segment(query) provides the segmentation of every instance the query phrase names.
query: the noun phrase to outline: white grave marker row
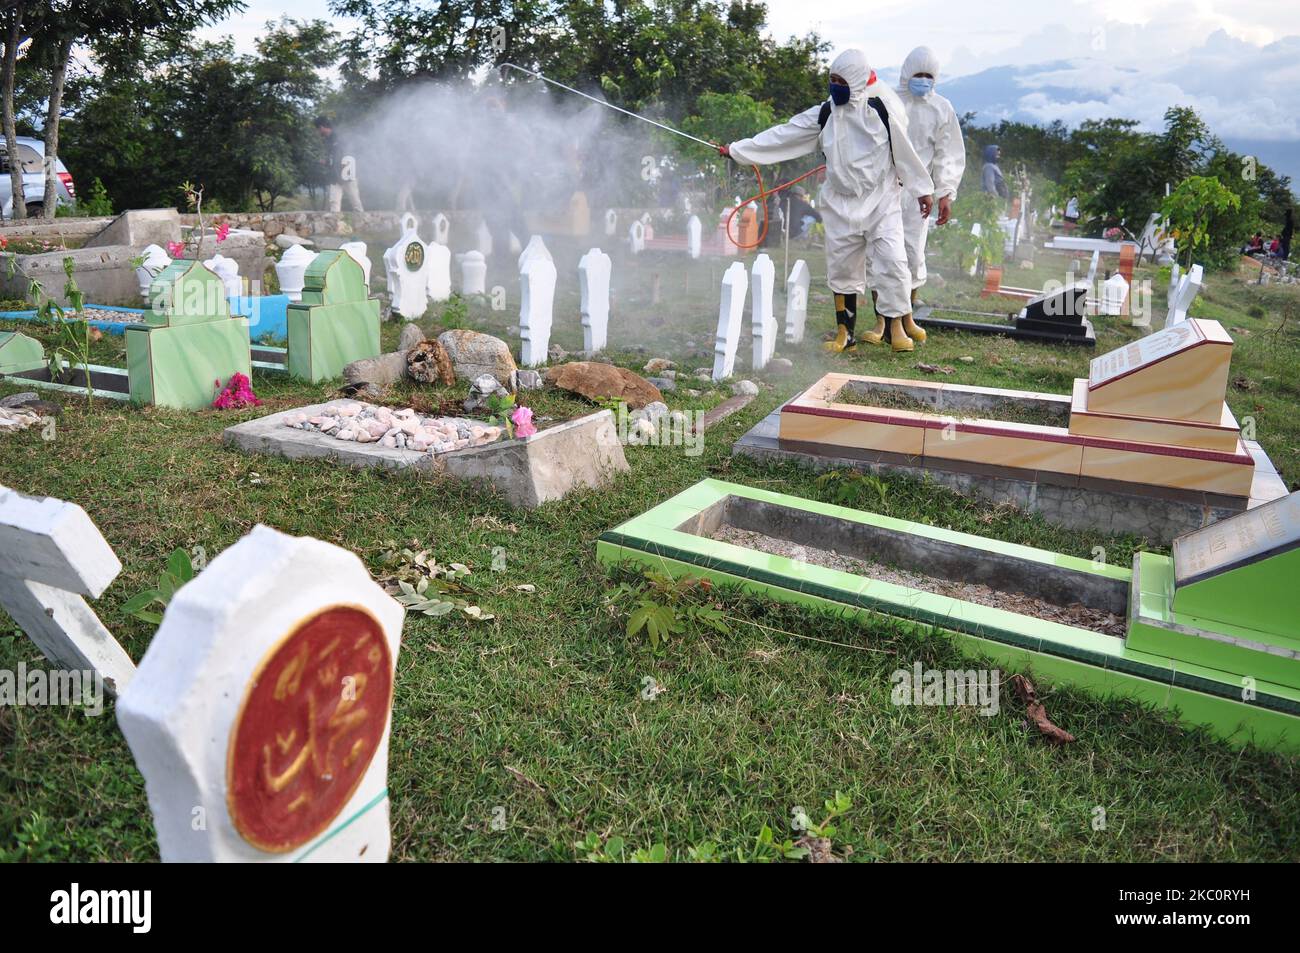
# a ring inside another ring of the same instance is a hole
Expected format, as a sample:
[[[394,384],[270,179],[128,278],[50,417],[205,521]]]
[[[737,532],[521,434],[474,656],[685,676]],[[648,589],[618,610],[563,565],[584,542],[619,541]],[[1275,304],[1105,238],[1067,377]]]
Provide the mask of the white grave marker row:
[[[612,264],[610,256],[604,253],[598,248],[593,248],[579,261],[580,309],[584,340],[584,350],[588,355],[604,350],[606,346],[610,304],[610,284]]]
[[[556,285],[556,269],[548,254],[546,258],[536,255],[523,262],[520,276],[521,290],[520,322],[521,348],[521,363],[527,367],[535,367],[547,363],[549,342],[553,319],[553,302]]]
[[[787,293],[785,326],[787,343],[796,344],[803,340],[805,329],[810,289],[810,273],[805,260],[797,260],[788,277],[786,285]]]
[[[777,329],[774,313],[773,297],[775,272],[773,263],[767,254],[761,253],[756,258],[752,266],[751,326],[752,340],[752,370],[762,370],[775,353]]]
[[[742,326],[744,302],[748,288],[748,276],[743,263],[736,261],[729,266],[722,279],[721,296],[715,342],[715,356],[712,377],[713,381],[720,381],[731,376],[734,372],[735,358]]]

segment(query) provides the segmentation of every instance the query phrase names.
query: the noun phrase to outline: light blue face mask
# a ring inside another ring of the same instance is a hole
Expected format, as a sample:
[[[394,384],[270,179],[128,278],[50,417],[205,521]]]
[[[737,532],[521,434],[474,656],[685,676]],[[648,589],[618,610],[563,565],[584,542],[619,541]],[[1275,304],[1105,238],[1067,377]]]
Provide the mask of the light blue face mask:
[[[911,93],[917,97],[923,97],[933,90],[935,83],[934,79],[916,76],[908,80],[908,87]]]

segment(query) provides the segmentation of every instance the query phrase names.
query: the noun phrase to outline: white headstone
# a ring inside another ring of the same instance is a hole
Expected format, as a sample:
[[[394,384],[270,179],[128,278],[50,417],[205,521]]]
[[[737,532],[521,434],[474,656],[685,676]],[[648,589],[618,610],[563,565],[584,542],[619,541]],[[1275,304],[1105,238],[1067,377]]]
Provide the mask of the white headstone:
[[[605,216],[605,235],[612,236],[617,233],[617,226],[618,216],[614,209],[606,209]]]
[[[221,280],[227,297],[237,297],[242,295],[242,284],[238,273],[239,265],[237,261],[217,253],[214,257],[203,262],[206,267],[217,275]]]
[[[52,663],[73,671],[98,673],[107,691],[121,693],[136,672],[132,661],[82,597],[98,598],[121,570],[121,563],[82,507],[58,499],[29,497],[0,485],[0,608],[4,609]]]
[[[490,230],[485,221],[480,221],[476,233],[476,250],[485,258],[490,256],[493,252],[493,239]]]
[[[428,305],[429,263],[428,247],[419,236],[417,231],[418,221],[414,215],[407,213],[402,218],[402,232],[397,242],[384,253],[384,262],[392,311],[409,321],[422,318]]]
[[[773,302],[775,272],[773,263],[767,254],[761,253],[756,257],[751,270],[752,293],[751,298],[752,368],[760,371],[774,355],[777,331]]]
[[[974,252],[972,263],[969,269],[969,275],[973,277],[976,275],[979,266],[980,258],[978,247]],[[971,227],[970,234],[976,238],[982,238],[982,225],[978,222],[974,222]]]
[[[579,265],[581,322],[584,336],[584,349],[589,355],[604,350],[607,343],[607,333],[610,305],[610,282],[612,265],[610,257],[598,248],[593,248],[581,258]]]
[[[521,363],[528,367],[535,367],[546,363],[548,356],[549,340],[552,324],[554,295],[556,283],[556,269],[550,258],[534,257],[524,263],[520,276],[521,290],[520,328],[521,342]]]
[[[720,308],[715,338],[715,355],[712,379],[718,381],[730,377],[734,372],[735,358],[742,326],[744,305],[748,284],[748,275],[742,262],[736,261],[729,266],[722,279]]]
[[[300,301],[305,281],[305,272],[317,254],[300,245],[293,245],[283,253],[275,268],[281,292],[289,297],[290,301],[296,302]]]
[[[1090,266],[1085,281],[1088,286],[1090,295],[1093,289],[1099,267],[1100,257],[1100,250],[1094,250],[1090,260]]]
[[[800,343],[804,335],[810,289],[810,273],[805,261],[801,259],[795,263],[786,282],[787,298],[785,329],[787,343]]]
[[[1172,306],[1177,291],[1180,283],[1181,273],[1180,266],[1175,262],[1170,265],[1170,277],[1167,292],[1167,304]]]
[[[484,295],[486,291],[486,265],[484,256],[480,251],[472,250],[462,256],[460,274],[461,278],[460,289],[462,295]]]
[[[372,263],[368,255],[366,242],[361,241],[354,241],[341,244],[340,248],[345,251],[362,266],[366,286],[369,288]]]
[[[1185,321],[1188,316],[1188,312],[1200,289],[1203,281],[1203,266],[1194,263],[1188,273],[1182,276],[1166,317],[1165,327],[1169,327]]]
[[[393,682],[404,609],[374,582],[363,563],[352,553],[317,539],[289,536],[259,524],[175,594],[131,684],[117,703],[117,719],[144,779],[164,862],[386,861],[390,848],[387,777]]]
[[[517,266],[521,274],[528,261],[538,257],[553,262],[553,258],[541,235],[533,235],[519,256],[517,262]]]
[[[691,215],[687,223],[687,245],[689,256],[693,259],[698,259],[701,253],[702,243],[702,224],[697,216]]]
[[[426,253],[427,281],[426,289],[429,300],[439,302],[449,300],[451,293],[451,253],[449,247],[444,244],[435,242],[425,245]]]
[[[629,228],[629,235],[631,254],[638,254],[645,249],[646,227],[642,221],[636,219]]]
[[[432,218],[433,238],[434,242],[445,246],[449,244],[450,221],[443,213],[439,212]]]
[[[150,244],[143,249],[142,263],[135,271],[140,288],[141,296],[147,303],[153,279],[165,269],[171,262],[166,250],[156,244]]]
[[[1100,311],[1103,315],[1112,316],[1117,316],[1123,313],[1125,303],[1129,294],[1129,284],[1123,275],[1116,273],[1103,283],[1101,293]]]

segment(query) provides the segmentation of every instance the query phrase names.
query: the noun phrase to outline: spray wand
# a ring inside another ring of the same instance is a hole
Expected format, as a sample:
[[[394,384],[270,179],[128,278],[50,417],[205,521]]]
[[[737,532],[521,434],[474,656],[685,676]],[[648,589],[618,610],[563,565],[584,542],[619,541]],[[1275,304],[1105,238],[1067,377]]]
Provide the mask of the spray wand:
[[[824,164],[796,178],[765,190],[759,166],[754,164],[752,168],[756,178],[759,192],[742,201],[730,211],[724,226],[727,236],[738,248],[751,249],[762,244],[768,229],[767,198],[825,169]],[[503,79],[505,69],[512,69],[622,114],[649,124],[667,132],[708,147],[721,153],[721,148],[719,144],[696,137],[677,129],[618,106],[547,77],[540,73],[506,62],[499,65]],[[737,213],[750,203],[760,201],[763,214],[762,226],[754,243],[742,243],[731,236],[731,223]]]

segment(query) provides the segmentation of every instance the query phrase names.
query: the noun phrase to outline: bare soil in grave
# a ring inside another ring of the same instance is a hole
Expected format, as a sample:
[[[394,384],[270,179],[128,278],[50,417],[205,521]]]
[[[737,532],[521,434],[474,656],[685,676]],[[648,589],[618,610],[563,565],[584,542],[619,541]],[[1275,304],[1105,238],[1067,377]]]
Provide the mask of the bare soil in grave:
[[[981,584],[953,582],[891,567],[872,561],[802,545],[756,532],[724,525],[712,536],[715,540],[832,569],[944,596],[1108,635],[1122,637],[1126,634],[1125,621],[1121,616],[1074,603],[1062,606],[1031,596],[997,590]]]
[[[962,420],[974,420],[978,419],[1052,427],[1061,427],[1063,422],[1060,416],[1045,408],[1030,404],[1021,406],[1003,405],[974,412],[964,412],[949,408],[937,408],[932,404],[911,396],[903,391],[883,388],[864,391],[851,385],[844,385],[831,402],[919,412]]]

